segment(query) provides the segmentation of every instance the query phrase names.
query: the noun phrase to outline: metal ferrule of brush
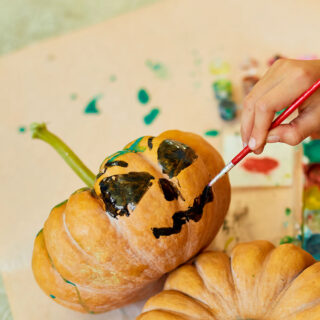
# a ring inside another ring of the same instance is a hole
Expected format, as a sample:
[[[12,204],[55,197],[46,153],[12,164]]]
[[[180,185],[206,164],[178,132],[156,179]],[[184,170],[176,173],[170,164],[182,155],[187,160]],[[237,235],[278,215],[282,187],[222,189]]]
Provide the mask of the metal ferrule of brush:
[[[213,178],[208,185],[211,187],[215,182],[216,182],[223,176],[231,170],[234,166],[235,165],[231,162],[229,162],[220,172],[220,173]]]

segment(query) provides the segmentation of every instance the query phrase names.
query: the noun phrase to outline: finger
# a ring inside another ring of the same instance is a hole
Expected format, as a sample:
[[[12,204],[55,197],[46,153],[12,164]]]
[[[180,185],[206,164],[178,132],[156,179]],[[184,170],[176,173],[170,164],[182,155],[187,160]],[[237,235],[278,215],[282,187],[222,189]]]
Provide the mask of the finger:
[[[247,146],[252,130],[254,121],[254,109],[252,105],[252,107],[247,106],[242,112],[241,127],[241,134],[244,148],[246,146]]]
[[[271,130],[268,135],[267,142],[271,143],[276,142],[282,142],[293,146],[298,144],[313,133],[319,131],[320,125],[320,114],[319,107],[309,107],[301,112],[299,116],[293,120],[288,124],[284,124],[277,127]]]
[[[283,69],[279,67],[280,62],[279,64],[278,60],[266,73],[260,81],[255,85],[251,91],[247,96],[244,101],[244,108],[242,112],[241,127],[241,133],[242,139],[244,146],[247,145],[252,132],[254,121],[254,107],[256,103],[260,98],[271,90],[280,83],[283,79],[283,72],[279,75],[275,75],[275,73],[278,73],[278,69]],[[285,64],[281,63],[281,66]]]
[[[252,131],[252,134],[250,138],[249,145],[252,150],[260,149],[265,144],[269,129],[274,117],[276,111],[282,110],[284,106],[287,106],[295,100],[303,91],[307,89],[309,85],[309,81],[305,80],[302,84],[294,78],[289,78],[281,82],[256,102],[254,115],[254,123]]]

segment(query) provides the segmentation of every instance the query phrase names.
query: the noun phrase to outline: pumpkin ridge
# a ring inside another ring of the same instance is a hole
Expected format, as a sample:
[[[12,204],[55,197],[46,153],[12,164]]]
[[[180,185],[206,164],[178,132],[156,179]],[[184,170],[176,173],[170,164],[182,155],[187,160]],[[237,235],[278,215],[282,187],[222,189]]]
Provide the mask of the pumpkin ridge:
[[[259,273],[258,277],[255,276],[255,285],[254,283],[255,296],[259,302],[259,300],[260,297],[258,295],[259,285],[262,278],[266,270],[266,266],[270,260],[272,252],[275,252],[273,251],[277,249],[275,248],[273,248],[273,249],[269,251],[267,255],[265,257],[262,264],[261,270]],[[269,304],[269,305],[266,309],[271,312],[274,308],[273,303],[273,299]],[[279,293],[277,296],[281,293],[284,288],[279,292]],[[257,303],[258,305],[258,302]]]
[[[121,240],[125,241],[126,245],[126,249],[124,253],[121,252],[117,253],[123,255],[130,254],[131,259],[135,261],[137,267],[140,265],[145,265],[149,263],[135,252],[133,251],[129,241],[125,238],[123,233],[118,230],[116,220],[105,212],[102,207],[103,215],[108,219],[111,226],[116,229],[117,235]],[[74,238],[71,233],[67,225],[65,211],[63,215],[64,219],[64,225],[66,232],[73,243],[79,251],[89,259],[88,264],[89,266],[91,261],[93,264],[98,266],[112,274],[117,273],[117,269],[111,268],[113,264],[109,262],[108,264],[102,263],[99,262],[94,255],[89,254]],[[148,272],[148,269],[144,269],[144,274],[146,277],[151,279],[150,272]],[[130,279],[122,275],[123,279],[128,279],[131,283]],[[86,288],[88,286],[82,286]],[[100,288],[94,288],[98,290]],[[136,257],[139,256],[139,258]]]
[[[213,319],[205,319],[207,320],[221,320],[217,318],[216,317],[212,312],[212,311],[208,305],[200,300],[196,297],[192,296],[185,292],[183,292],[179,290],[173,289],[168,289],[170,290],[166,290],[166,291],[179,293],[180,294],[192,300],[204,309],[209,313],[212,318]],[[151,309],[146,308],[147,312],[150,311],[158,310],[163,311],[170,313],[176,314],[183,317],[188,316],[189,318],[198,320],[200,318],[194,318],[194,317],[189,315],[189,314],[184,313],[174,310],[169,309],[162,307],[155,307],[149,308]],[[204,319],[200,319],[203,320],[205,320]]]
[[[320,267],[320,262],[317,262],[310,265],[297,274],[298,275],[294,278],[292,280],[286,287],[286,290],[282,293],[281,294],[276,301],[274,309],[275,309],[284,297],[287,292],[290,288],[290,287],[294,285],[297,280],[302,274],[307,273],[313,266],[313,268],[317,265],[319,265]],[[320,298],[308,303],[303,304],[305,305],[309,305],[312,304],[311,308],[317,305],[318,304],[320,304]],[[308,310],[310,308],[305,308],[301,310],[298,309],[296,309],[288,316],[292,315],[294,315],[297,313],[297,310],[299,310],[298,312],[301,312]],[[269,314],[271,311],[267,313]],[[287,318],[288,315],[286,315]]]
[[[209,293],[214,297],[212,298],[218,299],[219,303],[224,305],[224,307],[229,307],[225,301],[225,300],[222,295],[215,290],[214,291],[209,288],[200,270],[200,268],[196,263],[194,264],[198,274],[200,277],[204,286]],[[209,304],[205,303],[210,311],[216,319],[217,320],[225,320],[221,318],[219,318],[221,317],[215,314],[216,313]],[[204,303],[196,297],[192,296],[194,299],[199,301],[200,302]]]
[[[75,287],[76,292],[78,299],[78,303],[69,301],[61,298],[59,297],[55,297],[57,298],[65,303],[69,304],[70,303],[79,306],[81,306],[84,310],[85,311],[89,313],[93,313],[82,300],[80,292],[76,284],[72,283],[71,283],[63,277],[54,264],[54,263],[49,254],[46,245],[45,239],[43,236],[43,244],[49,260],[54,273],[56,273],[64,282],[69,284]]]
[[[113,279],[113,275],[117,274],[117,270],[113,267],[113,263],[104,264],[97,261],[95,256],[90,254],[83,249],[79,244],[73,237],[67,225],[62,222],[63,227],[64,225],[64,231],[70,241],[70,246],[74,249],[80,254],[80,258],[82,258],[84,263],[90,268],[96,268],[110,274],[110,279]],[[109,292],[113,290],[119,286],[115,283],[109,284],[99,288],[94,286],[94,280],[89,283],[85,284],[77,284],[77,286],[83,288],[96,292]],[[121,273],[122,279],[128,281],[127,287],[129,288],[134,283],[132,279],[126,277],[125,274]],[[137,266],[145,264],[137,260],[135,254],[131,253]],[[143,272],[147,278],[147,279],[151,279],[147,272]],[[65,216],[65,210],[62,216],[62,221]],[[65,279],[60,272],[59,273],[63,279]],[[77,282],[76,280],[71,283]],[[94,288],[90,288],[91,285]],[[52,263],[53,265],[53,261],[51,259]],[[55,267],[56,271],[58,269]]]
[[[209,287],[205,279],[204,273],[201,270],[201,269],[196,260],[196,263],[194,264],[199,275],[203,282],[204,286],[207,290],[210,293],[219,299],[220,304],[222,304],[223,305],[225,310],[229,308],[231,308],[231,305],[230,307],[221,293],[217,292],[217,290],[211,290],[213,289]],[[232,275],[231,277],[229,272],[229,279],[232,285],[233,291],[234,289],[234,283]],[[238,305],[237,303],[234,303],[233,308],[237,308],[237,314],[239,314]],[[230,256],[229,259],[229,266],[231,266],[230,260]],[[199,257],[202,255],[203,255],[207,252],[203,252]],[[238,297],[233,297],[233,301],[234,300]],[[211,307],[209,305],[209,307],[211,311]],[[219,320],[220,317],[216,319]],[[220,319],[223,320],[225,319]]]
[[[94,255],[89,254],[74,238],[71,233],[70,230],[67,225],[66,218],[66,210],[65,210],[62,215],[63,224],[64,230],[67,236],[70,240],[73,246],[79,253],[85,257],[85,263],[90,266],[98,266],[98,268],[106,271],[111,274],[115,273],[117,269],[110,270],[110,265],[112,266],[111,262],[107,265],[99,262]],[[90,284],[86,285],[81,285],[82,287],[89,288]],[[124,279],[126,279],[125,276]]]
[[[266,317],[267,316],[273,312],[276,308],[279,303],[280,303],[282,299],[293,284],[296,279],[309,268],[312,264],[307,267],[301,270],[291,281],[287,283],[279,293],[274,300],[270,305],[266,313]],[[296,245],[290,244],[284,244],[280,246],[294,246]],[[280,247],[278,247],[272,250],[273,251]]]
[[[311,302],[307,303],[306,303],[298,308],[299,309],[294,310],[292,313],[285,315],[286,318],[292,316],[293,316],[300,313],[308,310],[311,309],[316,306],[320,304],[320,298],[317,299]]]

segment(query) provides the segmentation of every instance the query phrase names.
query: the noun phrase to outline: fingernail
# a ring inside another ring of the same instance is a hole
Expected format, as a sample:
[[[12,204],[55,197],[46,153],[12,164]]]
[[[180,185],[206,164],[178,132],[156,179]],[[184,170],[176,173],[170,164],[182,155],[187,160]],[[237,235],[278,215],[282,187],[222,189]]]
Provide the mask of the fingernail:
[[[268,135],[267,140],[268,143],[272,143],[279,142],[280,141],[280,137],[278,136],[269,136]]]
[[[242,141],[243,147],[244,149],[247,145],[247,143],[243,142]]]
[[[254,149],[256,146],[256,142],[255,138],[251,137],[249,141],[248,145],[251,150],[255,150]]]

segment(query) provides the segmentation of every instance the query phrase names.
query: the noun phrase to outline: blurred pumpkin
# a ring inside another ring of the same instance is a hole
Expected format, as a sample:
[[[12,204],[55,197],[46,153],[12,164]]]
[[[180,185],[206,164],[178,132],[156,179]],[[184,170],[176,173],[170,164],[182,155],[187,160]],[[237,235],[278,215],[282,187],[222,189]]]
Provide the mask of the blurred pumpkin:
[[[35,239],[32,265],[35,278],[42,289],[55,301],[74,310],[92,313],[104,312],[124,305],[145,297],[155,285],[158,279],[195,255],[212,241],[223,221],[230,202],[230,185],[226,175],[212,189],[206,187],[208,183],[224,166],[223,160],[215,149],[201,137],[195,134],[176,131],[167,131],[156,137],[142,137],[129,144],[122,150],[106,158],[101,166],[93,187],[81,189],[70,196],[68,200],[53,208],[42,230]]]
[[[276,248],[267,241],[254,241],[236,245],[231,254],[230,258],[224,252],[205,252],[199,255],[191,264],[185,265],[172,272],[166,281],[163,291],[148,300],[145,305],[142,313],[136,320],[193,320],[197,319],[206,320],[302,320],[320,320],[320,262],[316,262],[310,254],[293,244],[283,244]]]

